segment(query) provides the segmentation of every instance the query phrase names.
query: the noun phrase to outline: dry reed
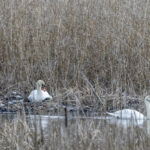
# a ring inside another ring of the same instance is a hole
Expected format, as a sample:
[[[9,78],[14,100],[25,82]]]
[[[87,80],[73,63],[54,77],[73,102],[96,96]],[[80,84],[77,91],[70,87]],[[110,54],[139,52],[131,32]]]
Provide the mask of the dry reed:
[[[86,77],[93,87],[97,95],[100,97],[106,94],[116,94],[121,95],[123,92],[127,95],[144,95],[148,94],[150,85],[150,27],[150,5],[149,1],[136,0],[138,1],[130,0],[125,1],[111,0],[75,0],[48,0],[22,0],[0,0],[0,86],[1,95],[13,88],[20,90],[27,95],[31,89],[32,90],[35,83],[38,79],[42,79],[46,81],[48,86],[48,91],[53,95],[57,95],[64,90],[66,91],[71,90],[74,92],[74,99],[81,103],[91,104],[96,101],[96,97],[88,83],[82,78]],[[98,99],[102,102],[106,101]]]
[[[4,123],[4,120],[0,125],[0,149],[3,150],[7,149],[8,150],[21,150],[19,149],[28,150],[56,150],[54,149],[61,150],[70,150],[70,149],[74,150],[83,149],[90,150],[94,149],[103,150],[139,150],[143,149],[144,150],[148,150],[150,145],[149,141],[150,138],[147,132],[146,126],[143,126],[143,128],[135,126],[131,126],[127,128],[123,128],[123,127],[116,124],[111,124],[105,120],[101,120],[85,119],[87,120],[78,119],[70,120],[68,128],[64,128],[62,120],[49,120],[47,128],[43,128],[38,124],[35,123],[40,120],[35,120],[32,127],[29,127],[29,123],[26,119],[22,119],[18,116],[15,121],[8,121]]]

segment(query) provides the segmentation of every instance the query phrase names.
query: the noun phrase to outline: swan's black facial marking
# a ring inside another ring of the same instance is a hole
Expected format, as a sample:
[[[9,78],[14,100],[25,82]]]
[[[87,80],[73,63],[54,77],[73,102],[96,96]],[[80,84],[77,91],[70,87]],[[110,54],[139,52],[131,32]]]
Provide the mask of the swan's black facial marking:
[[[42,84],[41,90],[42,89],[44,91],[46,91],[46,87],[45,84]]]
[[[46,87],[45,84],[42,84],[42,87]]]

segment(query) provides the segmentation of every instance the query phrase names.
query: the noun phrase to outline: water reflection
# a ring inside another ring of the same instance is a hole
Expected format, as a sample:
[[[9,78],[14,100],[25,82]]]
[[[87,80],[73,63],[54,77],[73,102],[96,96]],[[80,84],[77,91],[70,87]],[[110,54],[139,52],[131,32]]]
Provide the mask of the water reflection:
[[[0,118],[1,122],[10,121],[11,121],[17,117],[17,114],[15,113],[0,113]]]
[[[101,123],[105,122],[106,124],[110,125],[123,126],[121,127],[125,128],[131,127],[138,126],[141,128],[145,128],[146,125],[147,131],[147,132],[150,136],[150,119],[145,120],[139,119],[119,119],[112,117],[70,117],[68,120],[69,125],[68,127],[75,123],[78,123],[79,120],[89,120],[89,122],[93,122],[95,125]],[[27,123],[28,123],[30,128],[34,128],[35,123],[37,127],[43,127],[41,128],[45,129],[52,125],[50,124],[53,122],[54,124],[59,122],[61,127],[64,129],[65,129],[65,117],[63,116],[55,116],[37,115],[27,115],[26,117]],[[18,115],[14,113],[2,113],[4,114],[0,114],[0,118],[1,122],[10,121],[16,121],[18,117]],[[23,116],[19,116],[22,117],[23,119]]]
[[[64,116],[53,116],[39,115],[30,115],[26,116],[26,118],[31,128],[32,127],[33,128],[35,122],[38,128],[39,127],[41,126],[43,129],[47,128],[50,123],[51,120],[55,121],[56,119],[58,121],[59,119],[61,123],[62,122],[61,124],[64,124]]]
[[[145,120],[143,119],[119,119],[112,117],[114,118],[110,118],[109,121],[110,124],[117,124],[119,126],[124,126],[122,127],[126,128],[130,126],[143,126]]]

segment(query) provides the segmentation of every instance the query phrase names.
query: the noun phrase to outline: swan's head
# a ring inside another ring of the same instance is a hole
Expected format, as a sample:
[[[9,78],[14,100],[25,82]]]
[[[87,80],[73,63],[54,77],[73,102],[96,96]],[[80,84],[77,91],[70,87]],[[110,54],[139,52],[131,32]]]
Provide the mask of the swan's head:
[[[46,89],[45,82],[42,80],[38,80],[36,84],[37,85],[37,89],[40,90],[46,91]]]

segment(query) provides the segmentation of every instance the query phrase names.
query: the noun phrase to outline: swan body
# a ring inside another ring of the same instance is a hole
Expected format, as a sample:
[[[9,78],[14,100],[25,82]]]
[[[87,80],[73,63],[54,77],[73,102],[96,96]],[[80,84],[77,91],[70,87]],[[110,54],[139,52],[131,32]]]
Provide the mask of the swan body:
[[[146,106],[147,116],[145,116],[141,113],[135,110],[131,109],[125,109],[117,111],[113,113],[107,112],[108,115],[118,118],[125,119],[146,119],[144,118],[150,119],[150,96],[146,96],[144,100]]]
[[[41,80],[38,80],[36,84],[37,85],[37,89],[32,91],[28,97],[29,101],[32,102],[41,102],[45,100],[51,100],[52,99],[52,95],[51,97],[48,92],[46,90],[45,86],[45,82]]]
[[[129,109],[125,109],[117,111],[113,113],[106,112],[108,113],[106,114],[110,114],[109,115],[117,118],[126,119],[132,119],[130,118],[135,119],[144,119],[145,118],[143,114],[135,110]]]

